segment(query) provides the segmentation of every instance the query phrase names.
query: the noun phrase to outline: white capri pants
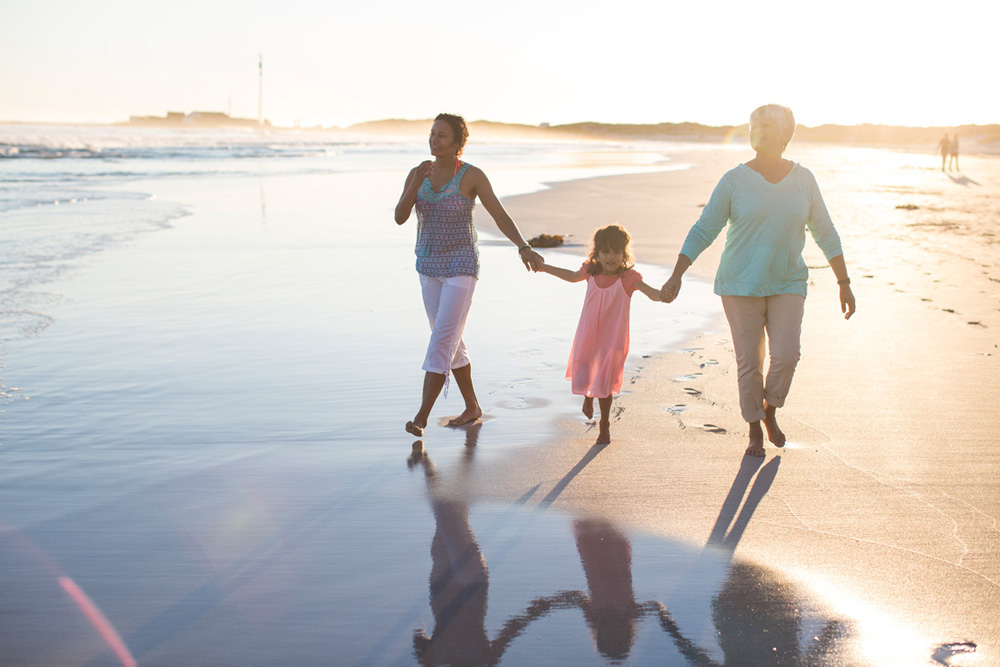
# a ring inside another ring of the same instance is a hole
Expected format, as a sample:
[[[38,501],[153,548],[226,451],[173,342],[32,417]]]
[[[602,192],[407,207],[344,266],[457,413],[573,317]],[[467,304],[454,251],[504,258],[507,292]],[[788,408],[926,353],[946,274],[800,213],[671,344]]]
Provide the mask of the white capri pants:
[[[464,367],[470,363],[470,358],[462,337],[477,281],[474,276],[438,277],[431,277],[419,274],[424,305],[432,332],[422,369],[427,372],[439,373],[448,376],[451,369]]]
[[[763,297],[737,296],[722,296],[723,307],[730,325],[737,362],[740,405],[743,418],[748,423],[762,420],[765,415],[763,401],[774,407],[782,407],[788,394],[796,366],[800,356],[800,338],[805,298],[797,294],[783,294]],[[766,382],[763,375],[765,348],[765,330],[767,335],[769,365]]]

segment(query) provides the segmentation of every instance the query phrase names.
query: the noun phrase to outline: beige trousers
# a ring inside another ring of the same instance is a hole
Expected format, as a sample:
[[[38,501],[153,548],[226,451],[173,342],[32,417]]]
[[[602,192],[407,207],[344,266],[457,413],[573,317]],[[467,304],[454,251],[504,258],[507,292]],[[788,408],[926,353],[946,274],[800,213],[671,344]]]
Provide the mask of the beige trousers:
[[[748,423],[762,420],[765,415],[763,401],[774,407],[783,407],[800,354],[800,339],[805,297],[794,294],[782,294],[764,297],[722,296],[723,307],[730,325],[737,362],[739,396],[742,416]],[[769,365],[765,383],[763,372],[765,351],[765,331],[768,345]]]

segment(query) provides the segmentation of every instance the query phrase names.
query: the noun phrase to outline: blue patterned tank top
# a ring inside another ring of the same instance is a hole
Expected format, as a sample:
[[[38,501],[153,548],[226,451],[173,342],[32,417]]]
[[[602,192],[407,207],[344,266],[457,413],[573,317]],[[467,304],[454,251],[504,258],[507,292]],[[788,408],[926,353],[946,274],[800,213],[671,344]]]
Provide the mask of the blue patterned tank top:
[[[479,270],[478,238],[473,219],[474,201],[467,198],[460,192],[459,185],[469,165],[465,163],[440,191],[433,191],[429,178],[425,179],[418,192],[416,202],[417,224],[417,235],[415,251],[417,273],[431,277],[451,277],[469,275],[478,278]]]

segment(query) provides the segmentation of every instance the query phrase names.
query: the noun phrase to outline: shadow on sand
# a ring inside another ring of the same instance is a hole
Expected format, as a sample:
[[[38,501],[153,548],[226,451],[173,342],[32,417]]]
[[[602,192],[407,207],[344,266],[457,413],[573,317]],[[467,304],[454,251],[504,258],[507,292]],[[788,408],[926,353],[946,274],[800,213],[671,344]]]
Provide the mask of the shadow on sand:
[[[648,617],[668,638],[674,655],[690,665],[776,664],[795,665],[850,664],[851,626],[817,611],[817,605],[775,571],[734,559],[733,554],[754,513],[775,480],[781,461],[779,456],[762,465],[762,459],[745,457],[721,508],[707,545],[701,551],[689,550],[687,559],[679,559],[669,540],[661,543],[662,569],[668,579],[679,570],[692,589],[701,590],[705,582],[721,582],[708,604],[716,642],[706,641],[705,627],[684,631],[669,609],[670,598],[646,600],[637,597],[633,583],[632,540],[610,521],[592,518],[571,519],[571,529],[587,589],[566,589],[535,596],[523,610],[507,617],[492,639],[486,628],[490,578],[487,560],[470,523],[469,500],[438,493],[441,474],[418,441],[408,464],[423,467],[436,527],[431,544],[432,566],[429,581],[430,603],[434,624],[430,633],[420,627],[413,632],[413,655],[420,665],[498,665],[515,642],[535,621],[565,611],[582,614],[599,661],[662,664],[670,654],[632,655],[641,621]],[[605,446],[594,445],[537,506],[545,509]],[[471,437],[464,457],[448,475],[460,478],[470,473],[476,436]],[[681,600],[681,617],[690,622],[689,602]],[[451,479],[452,486],[467,488],[467,481]],[[544,547],[533,543],[542,556]]]
[[[965,186],[972,185],[981,186],[980,183],[968,177],[963,174],[957,176],[951,173],[946,173],[949,179],[953,182],[957,184]]]

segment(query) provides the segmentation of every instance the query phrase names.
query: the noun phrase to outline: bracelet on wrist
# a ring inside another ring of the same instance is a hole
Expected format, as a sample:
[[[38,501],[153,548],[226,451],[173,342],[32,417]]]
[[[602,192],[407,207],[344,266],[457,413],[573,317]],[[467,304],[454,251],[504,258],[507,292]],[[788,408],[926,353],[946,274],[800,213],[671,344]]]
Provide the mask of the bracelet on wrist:
[[[518,253],[519,253],[526,249],[530,249],[533,247],[529,244],[525,244],[525,245],[519,247],[518,249]]]
[[[837,283],[839,285],[850,285],[851,281],[849,277],[841,280],[838,280]]]

